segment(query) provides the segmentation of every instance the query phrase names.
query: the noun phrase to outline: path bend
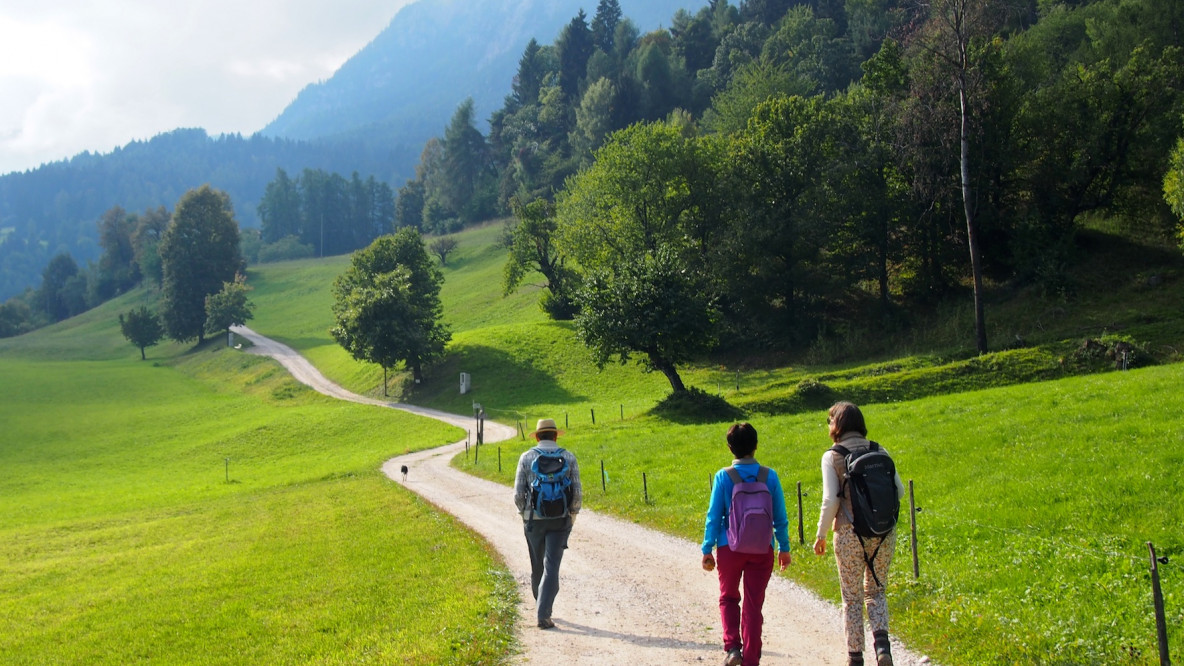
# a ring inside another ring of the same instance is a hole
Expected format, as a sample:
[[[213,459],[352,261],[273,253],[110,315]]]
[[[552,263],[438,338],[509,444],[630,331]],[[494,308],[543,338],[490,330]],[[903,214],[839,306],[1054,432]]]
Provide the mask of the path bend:
[[[392,458],[381,467],[386,475],[452,515],[486,539],[499,554],[517,581],[520,600],[516,636],[522,650],[511,659],[516,664],[632,664],[656,666],[721,663],[717,575],[701,570],[698,544],[587,509],[580,513],[561,567],[561,589],[554,608],[555,630],[543,631],[534,627],[534,608],[530,590],[530,563],[510,488],[460,472],[449,464],[450,459],[465,447],[463,441]],[[781,576],[772,577],[764,605],[764,664],[841,665],[847,661],[839,609]],[[246,351],[275,358],[301,382],[326,395],[350,401],[398,409],[437,419],[468,430],[474,419],[421,407],[359,396],[328,380],[299,353],[244,326],[235,326],[232,331],[253,343]],[[487,420],[484,440],[488,445],[517,436],[517,429]],[[894,640],[893,653],[898,666],[929,663]],[[813,556],[805,547],[793,550],[794,559]],[[405,482],[399,470],[404,464],[411,469]]]

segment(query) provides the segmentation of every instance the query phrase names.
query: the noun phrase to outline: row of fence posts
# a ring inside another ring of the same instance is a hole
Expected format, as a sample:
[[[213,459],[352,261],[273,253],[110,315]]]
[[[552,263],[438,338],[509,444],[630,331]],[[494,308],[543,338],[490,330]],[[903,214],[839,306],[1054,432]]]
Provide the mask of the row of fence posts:
[[[1166,615],[1159,576],[1158,565],[1168,563],[1168,557],[1157,557],[1152,541],[1146,542],[1149,552],[1153,603],[1155,616],[1158,648],[1161,666],[1171,666],[1167,637]],[[913,479],[908,481],[911,553],[914,579],[918,580],[920,575],[916,516],[922,509],[916,505]],[[797,494],[797,508],[799,544],[805,546],[803,498],[802,484],[799,480],[796,484]],[[477,439],[472,462],[477,463],[480,447],[483,442],[485,411],[478,406],[477,411]],[[607,476],[604,461],[600,459],[600,471],[602,492],[607,493]],[[642,472],[643,492],[643,500],[646,505],[652,504],[648,495],[648,480],[646,472]],[[502,463],[501,446],[497,447],[498,471],[502,473]],[[525,438],[525,431],[521,420],[516,420],[520,437]],[[709,479],[709,493],[713,490],[714,474]],[[466,433],[466,457],[469,450],[469,434]],[[568,415],[564,413],[565,428],[568,428]],[[595,411],[591,410],[592,423],[595,424]],[[622,404],[620,418],[624,418]],[[227,480],[229,459],[227,459]]]

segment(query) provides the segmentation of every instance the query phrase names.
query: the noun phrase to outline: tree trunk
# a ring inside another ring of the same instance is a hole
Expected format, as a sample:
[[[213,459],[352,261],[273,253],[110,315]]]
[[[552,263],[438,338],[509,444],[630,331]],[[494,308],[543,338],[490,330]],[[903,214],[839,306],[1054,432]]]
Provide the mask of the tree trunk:
[[[686,388],[674,365],[658,355],[650,352],[649,357],[652,366],[664,374],[671,384],[673,392],[677,393],[685,391]]]
[[[384,397],[388,397],[388,369],[384,364],[383,369],[384,373],[383,386],[384,391],[383,393]]]
[[[145,347],[141,346],[140,348],[142,360],[146,360],[145,349]]]
[[[974,216],[970,176],[969,139],[969,116],[965,74],[961,74],[959,82],[959,90],[961,125],[961,133],[960,137],[961,147],[960,161],[963,203],[966,221],[973,282],[973,295],[974,299],[976,347],[979,354],[984,354],[988,351],[984,309],[981,259]]]

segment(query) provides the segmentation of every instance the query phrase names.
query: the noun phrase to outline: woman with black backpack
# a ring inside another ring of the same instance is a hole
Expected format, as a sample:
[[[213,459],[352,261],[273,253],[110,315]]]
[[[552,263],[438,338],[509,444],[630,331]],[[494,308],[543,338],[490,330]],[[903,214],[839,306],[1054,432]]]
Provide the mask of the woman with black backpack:
[[[864,634],[863,612],[865,607],[872,631],[877,666],[892,666],[888,627],[888,611],[885,588],[895,545],[895,522],[904,488],[902,481],[886,451],[876,443],[868,440],[864,417],[857,406],[849,402],[838,402],[829,409],[827,422],[830,438],[835,445],[822,455],[821,466],[823,481],[822,499],[814,551],[819,556],[826,553],[826,532],[833,527],[835,555],[840,579],[849,666],[863,666]]]

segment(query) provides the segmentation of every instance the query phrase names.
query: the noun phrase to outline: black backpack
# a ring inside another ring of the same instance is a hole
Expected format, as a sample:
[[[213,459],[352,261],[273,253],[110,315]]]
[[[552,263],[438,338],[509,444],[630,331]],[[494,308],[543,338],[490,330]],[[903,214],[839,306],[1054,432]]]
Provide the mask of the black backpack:
[[[838,495],[848,494],[853,512],[847,516],[862,544],[864,538],[879,538],[881,542],[896,526],[899,515],[900,502],[895,481],[896,472],[894,463],[889,455],[881,449],[878,443],[871,441],[868,449],[858,453],[853,453],[845,447],[837,444],[830,448],[844,458],[847,476]],[[873,576],[879,584],[872,562],[875,556],[874,551],[871,558],[864,558]]]
[[[839,495],[846,493],[851,501],[852,515],[848,516],[857,535],[870,538],[885,536],[895,528],[899,515],[900,500],[895,483],[896,469],[891,457],[873,440],[868,449],[859,453],[853,453],[845,447],[836,444],[831,448],[845,459],[846,477]]]

